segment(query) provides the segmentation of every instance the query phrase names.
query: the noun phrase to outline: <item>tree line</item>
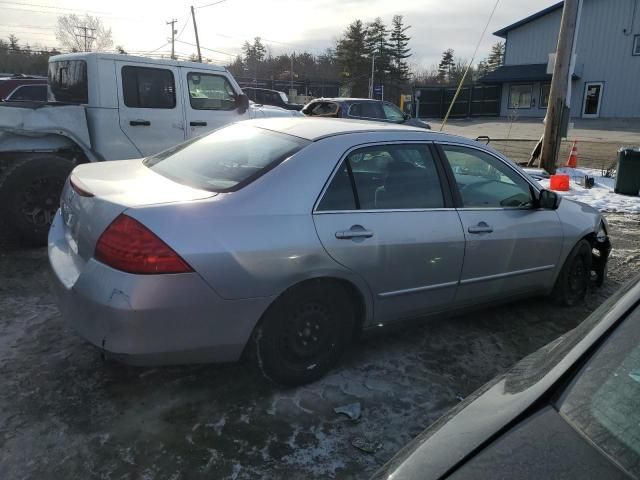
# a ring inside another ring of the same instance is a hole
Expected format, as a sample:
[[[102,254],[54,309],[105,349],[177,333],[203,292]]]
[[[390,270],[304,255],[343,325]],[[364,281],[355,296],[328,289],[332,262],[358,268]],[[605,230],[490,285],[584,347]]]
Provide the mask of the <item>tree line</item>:
[[[394,15],[390,25],[385,24],[379,17],[368,24],[358,19],[351,22],[332,47],[317,55],[306,51],[272,55],[270,49],[260,37],[255,37],[253,41],[243,43],[242,52],[227,67],[234,76],[259,80],[293,81],[298,84],[310,81],[333,82],[347,88],[352,96],[367,97],[373,87],[384,85],[385,97],[396,99],[400,93],[410,93],[412,86],[445,85],[455,85],[460,82],[469,63],[466,59],[457,57],[453,49],[445,50],[438,65],[427,68],[410,68],[409,61],[412,56],[409,33],[411,26],[405,24],[403,16]],[[48,57],[60,53],[58,49],[36,48],[20,44],[18,38],[12,35],[6,40],[0,40],[0,72],[11,73],[46,74]],[[96,51],[105,50],[113,45],[110,28],[105,27],[100,19],[90,16],[63,15],[58,18],[56,37],[64,51],[84,51],[84,41],[75,33],[80,26],[89,26],[93,36],[86,49]],[[473,82],[503,64],[505,47],[502,41],[493,46],[488,56],[471,67],[465,82]],[[117,46],[115,52],[126,53],[123,47]]]

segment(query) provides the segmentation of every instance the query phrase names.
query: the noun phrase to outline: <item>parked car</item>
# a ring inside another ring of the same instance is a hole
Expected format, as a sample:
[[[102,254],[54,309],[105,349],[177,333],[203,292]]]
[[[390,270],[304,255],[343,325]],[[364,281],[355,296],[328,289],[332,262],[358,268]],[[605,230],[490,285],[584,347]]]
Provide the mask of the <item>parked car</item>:
[[[17,87],[1,101],[7,102],[16,101],[47,102],[47,83],[43,84],[33,84],[21,85]]]
[[[636,277],[572,331],[527,357],[505,374],[490,382],[457,406],[406,446],[372,478],[377,479],[433,480],[438,479],[461,480],[494,478],[507,479],[618,479],[640,478],[640,326],[640,277]]]
[[[429,124],[418,119],[412,118],[410,115],[403,112],[396,106],[389,102],[369,99],[353,98],[321,98],[310,101],[302,110],[302,113],[307,116],[318,117],[341,118],[378,121],[405,125],[429,129],[431,128]]]
[[[603,279],[610,247],[605,220],[597,210],[544,190],[522,170],[493,149],[468,139],[408,127],[369,122],[300,118],[283,118],[237,123],[141,160],[84,164],[75,168],[66,184],[49,236],[49,257],[58,285],[60,310],[82,336],[111,357],[135,364],[162,364],[237,360],[253,337],[257,343],[257,354],[265,374],[283,384],[301,384],[318,378],[335,365],[355,334],[405,319],[435,315],[536,294],[549,294],[571,306],[583,300],[592,275]]]
[[[48,83],[51,95],[51,103],[16,102],[0,104],[0,224],[24,243],[45,245],[49,227],[58,205],[63,184],[73,167],[78,164],[106,160],[141,158],[158,152],[229,123],[247,119],[299,114],[275,107],[251,105],[232,75],[224,68],[216,65],[101,53],[77,53],[54,56],[49,59]],[[0,86],[14,80],[0,80]],[[20,82],[32,81],[21,77]]]
[[[37,94],[37,98],[12,98],[15,100],[29,100],[46,101],[47,97],[46,89],[47,81],[46,77],[42,77],[31,75],[18,74],[6,77],[0,78],[0,100],[5,101],[11,101],[12,97],[29,96],[33,96]],[[44,97],[42,97],[42,89],[44,85]]]
[[[290,103],[286,94],[281,91],[262,88],[250,87],[243,87],[243,92],[252,100],[258,104],[275,106],[283,108],[287,110],[293,110],[300,111],[304,105]]]

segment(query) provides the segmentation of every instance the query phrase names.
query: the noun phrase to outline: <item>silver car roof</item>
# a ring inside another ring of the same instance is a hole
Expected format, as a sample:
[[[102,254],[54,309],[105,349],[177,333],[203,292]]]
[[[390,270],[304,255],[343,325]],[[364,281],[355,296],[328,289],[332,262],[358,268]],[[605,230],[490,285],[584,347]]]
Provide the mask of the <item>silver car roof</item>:
[[[288,134],[308,140],[313,141],[332,136],[354,133],[403,133],[421,134],[425,140],[439,140],[443,141],[455,139],[468,143],[473,142],[467,138],[426,130],[421,128],[381,122],[361,121],[350,119],[319,118],[307,117],[281,117],[279,118],[258,119],[247,122],[257,127]]]

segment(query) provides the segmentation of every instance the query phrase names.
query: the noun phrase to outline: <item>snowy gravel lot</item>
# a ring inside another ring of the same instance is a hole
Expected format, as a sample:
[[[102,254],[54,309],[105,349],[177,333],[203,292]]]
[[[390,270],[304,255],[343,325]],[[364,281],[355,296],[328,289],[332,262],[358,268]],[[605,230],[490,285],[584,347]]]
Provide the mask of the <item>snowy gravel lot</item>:
[[[96,350],[75,336],[60,317],[49,289],[48,269],[45,249],[0,253],[0,480],[29,478],[78,479],[321,478],[365,478],[391,457],[400,447],[472,391],[531,352],[577,325],[622,283],[640,270],[640,216],[608,215],[614,246],[606,286],[589,294],[586,304],[575,308],[558,308],[544,299],[534,299],[447,319],[362,341],[352,349],[338,369],[323,380],[304,388],[284,389],[266,382],[247,364],[144,369],[103,362]],[[358,422],[333,412],[333,408],[359,401],[363,412]],[[364,453],[352,444],[367,444],[374,453]]]

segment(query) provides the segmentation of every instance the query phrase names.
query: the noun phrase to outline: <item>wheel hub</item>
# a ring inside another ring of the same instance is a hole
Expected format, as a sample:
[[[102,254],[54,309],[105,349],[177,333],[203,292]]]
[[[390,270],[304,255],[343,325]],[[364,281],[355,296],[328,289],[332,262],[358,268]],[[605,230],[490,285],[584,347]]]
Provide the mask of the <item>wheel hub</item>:
[[[290,327],[284,337],[284,345],[289,354],[296,358],[302,359],[314,356],[326,348],[328,338],[330,337],[331,319],[329,311],[322,305],[309,303],[304,305],[298,310],[289,323]]]
[[[36,226],[46,226],[51,224],[57,210],[57,200],[63,187],[63,180],[58,178],[46,177],[34,180],[25,190],[22,197],[22,206],[21,211],[26,217],[28,222]]]

